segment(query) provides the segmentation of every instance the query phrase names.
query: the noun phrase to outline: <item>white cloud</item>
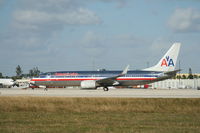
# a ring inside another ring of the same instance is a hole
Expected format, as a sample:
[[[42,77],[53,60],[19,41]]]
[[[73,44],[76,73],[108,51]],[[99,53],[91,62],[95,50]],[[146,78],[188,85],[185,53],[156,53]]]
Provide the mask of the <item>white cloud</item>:
[[[95,1],[108,2],[115,2],[116,3],[118,8],[121,8],[126,6],[127,2],[127,0],[87,0],[91,2],[91,1]]]
[[[41,45],[47,38],[51,38],[55,32],[60,32],[66,28],[73,26],[96,25],[101,23],[102,21],[100,17],[93,11],[87,8],[86,4],[97,2],[97,1],[104,2],[121,3],[125,3],[126,0],[72,0],[20,0],[17,3],[16,9],[13,13],[13,18],[11,23],[13,27],[12,28],[11,30],[15,30],[18,34],[22,34],[19,36],[26,41],[23,42],[27,42],[27,40],[41,40]],[[13,39],[16,44],[17,44],[17,40]],[[35,44],[33,43],[29,43],[33,45]]]
[[[53,25],[51,26],[58,25],[80,25],[95,24],[99,24],[101,21],[99,17],[93,12],[87,9],[82,8],[78,8],[78,9],[70,11],[67,11],[63,13],[51,13],[43,11],[33,10],[19,10],[14,13],[14,24],[17,28],[21,28],[23,29],[25,28],[30,29],[34,29],[43,28],[46,26],[42,27],[40,26],[43,25]]]
[[[81,25],[88,24],[97,24],[101,23],[101,21],[99,17],[93,12],[87,9],[81,8],[76,9],[78,10],[65,14],[60,14],[62,15],[58,16],[58,20],[65,22],[67,24],[83,24]]]
[[[115,0],[117,1],[111,0],[84,0],[86,1],[80,0],[24,0],[19,0],[16,4],[15,8],[13,11],[11,22],[11,27],[8,27],[8,32],[3,34],[5,36],[0,36],[1,42],[4,42],[4,48],[8,47],[15,44],[21,51],[24,49],[31,51],[34,49],[41,49],[45,50],[52,44],[48,43],[53,39],[54,35],[62,32],[65,28],[69,28],[71,26],[76,26],[93,25],[100,24],[102,21],[100,17],[93,11],[87,8],[86,4],[93,3],[98,1],[105,2],[113,2],[119,3],[125,0]],[[99,42],[98,39],[94,42],[96,43]],[[5,38],[6,35],[6,40]]]
[[[89,8],[91,4],[95,4],[99,2],[110,3],[121,5],[125,4],[124,0],[19,0],[14,3],[12,15],[9,23],[6,28],[6,32],[0,34],[1,47],[0,51],[1,59],[3,60],[2,64],[7,64],[14,58],[13,65],[18,64],[23,64],[27,68],[33,64],[43,64],[45,66],[51,67],[46,64],[51,64],[52,60],[55,61],[54,66],[59,65],[58,67],[65,66],[68,62],[63,61],[64,65],[60,65],[60,58],[64,58],[70,60],[74,58],[78,60],[83,58],[83,64],[88,58],[88,56],[99,57],[105,55],[105,51],[109,51],[106,48],[109,43],[112,48],[112,37],[109,41],[104,35],[99,35],[94,32],[88,32],[85,34],[83,32],[76,31],[76,35],[72,35],[69,31],[73,28],[76,30],[85,26],[90,27],[87,29],[96,25],[101,24],[102,20],[95,11]],[[6,72],[10,67],[8,64]],[[14,49],[11,54],[10,49]],[[6,56],[6,60],[2,58]],[[67,38],[62,38],[64,36]],[[78,42],[78,38],[80,38]],[[76,45],[72,45],[76,43]]]
[[[9,33],[8,33],[7,37],[10,37],[12,41],[8,42],[4,41],[6,45],[13,44],[17,45],[23,49],[25,48],[30,50],[37,49],[41,49],[46,50],[50,45],[49,41],[53,39],[54,35],[62,32],[65,27],[70,27],[71,25],[76,26],[93,25],[100,24],[101,20],[96,14],[96,13],[84,7],[79,0],[73,1],[75,0],[28,0],[30,1],[24,0],[20,0],[13,14],[12,23],[11,21],[12,26]]]
[[[172,30],[176,32],[199,32],[200,30],[200,11],[190,8],[182,9],[183,8],[179,8],[175,10],[171,16],[168,22],[169,25]]]

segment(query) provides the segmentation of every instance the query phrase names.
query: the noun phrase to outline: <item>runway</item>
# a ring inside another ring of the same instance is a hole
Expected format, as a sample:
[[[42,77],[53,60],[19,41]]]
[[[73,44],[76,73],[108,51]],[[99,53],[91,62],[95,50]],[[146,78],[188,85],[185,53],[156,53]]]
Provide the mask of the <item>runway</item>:
[[[190,89],[173,89],[169,90],[165,89],[156,90],[150,89],[111,89],[108,91],[103,91],[102,89],[94,90],[90,90],[70,89],[48,89],[48,91],[46,91],[42,89],[37,89],[33,90],[29,88],[30,89],[23,90],[25,89],[14,88],[6,89],[8,88],[2,89],[1,87],[0,92],[0,96],[32,96],[59,97],[109,97],[128,98],[200,98],[200,90]]]

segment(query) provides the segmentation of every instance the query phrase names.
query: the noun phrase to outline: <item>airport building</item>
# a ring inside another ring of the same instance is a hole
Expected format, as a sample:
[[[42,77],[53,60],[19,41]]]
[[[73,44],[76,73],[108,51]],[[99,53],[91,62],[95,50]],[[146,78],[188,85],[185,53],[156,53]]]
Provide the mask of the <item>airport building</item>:
[[[167,89],[165,88],[170,89],[177,89],[175,88],[184,89],[200,89],[200,79],[169,79],[167,80],[161,81],[153,83],[150,86],[154,89],[158,89],[156,88],[160,89],[164,88]]]

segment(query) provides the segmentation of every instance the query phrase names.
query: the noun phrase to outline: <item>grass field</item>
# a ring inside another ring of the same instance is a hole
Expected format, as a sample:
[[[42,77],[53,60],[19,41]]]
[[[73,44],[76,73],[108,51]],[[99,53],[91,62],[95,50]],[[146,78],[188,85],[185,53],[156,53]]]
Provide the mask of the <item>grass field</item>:
[[[66,98],[44,97],[0,97],[0,133],[122,133],[141,132],[150,133],[159,132],[165,133],[200,132],[200,99],[145,99],[123,98]]]

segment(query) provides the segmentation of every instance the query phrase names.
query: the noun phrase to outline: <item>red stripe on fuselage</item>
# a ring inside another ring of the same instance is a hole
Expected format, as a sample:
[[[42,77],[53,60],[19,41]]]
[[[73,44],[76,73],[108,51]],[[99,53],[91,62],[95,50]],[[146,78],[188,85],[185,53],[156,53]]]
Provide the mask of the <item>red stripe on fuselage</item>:
[[[91,80],[99,80],[102,78],[96,79],[98,78],[84,78],[86,79],[82,78],[78,78],[70,79],[71,78],[65,79],[58,79],[60,78],[54,79],[47,79],[43,78],[45,79],[33,79],[30,81],[76,81]],[[116,80],[154,80],[157,78],[119,78]]]

